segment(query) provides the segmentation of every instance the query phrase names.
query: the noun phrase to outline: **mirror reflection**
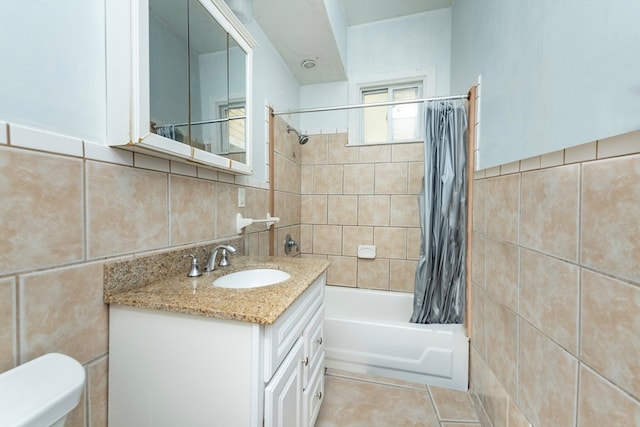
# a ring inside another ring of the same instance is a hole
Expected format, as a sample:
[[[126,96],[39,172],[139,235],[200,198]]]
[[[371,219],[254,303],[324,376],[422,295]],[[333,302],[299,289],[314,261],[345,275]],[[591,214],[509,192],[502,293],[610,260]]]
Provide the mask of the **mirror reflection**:
[[[149,0],[149,43],[151,131],[161,136],[216,154],[246,163],[245,113],[246,85],[246,53],[216,21],[199,0]]]

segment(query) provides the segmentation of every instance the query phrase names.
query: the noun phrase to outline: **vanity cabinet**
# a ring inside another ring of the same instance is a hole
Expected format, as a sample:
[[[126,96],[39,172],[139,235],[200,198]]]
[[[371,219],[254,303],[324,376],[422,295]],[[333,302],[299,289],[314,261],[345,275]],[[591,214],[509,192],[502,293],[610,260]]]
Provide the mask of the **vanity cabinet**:
[[[326,271],[272,324],[265,325],[110,304],[109,405],[109,426],[183,426],[268,427],[313,427],[323,398],[324,386],[324,348],[322,336]]]

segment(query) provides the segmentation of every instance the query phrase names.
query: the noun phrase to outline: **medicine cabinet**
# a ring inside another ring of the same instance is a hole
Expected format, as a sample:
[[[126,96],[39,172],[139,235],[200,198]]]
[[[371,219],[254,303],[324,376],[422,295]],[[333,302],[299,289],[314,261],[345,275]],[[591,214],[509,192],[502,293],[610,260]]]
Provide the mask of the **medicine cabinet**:
[[[114,0],[106,2],[107,90],[108,145],[195,164],[235,174],[251,174],[252,50],[256,43],[223,0]]]

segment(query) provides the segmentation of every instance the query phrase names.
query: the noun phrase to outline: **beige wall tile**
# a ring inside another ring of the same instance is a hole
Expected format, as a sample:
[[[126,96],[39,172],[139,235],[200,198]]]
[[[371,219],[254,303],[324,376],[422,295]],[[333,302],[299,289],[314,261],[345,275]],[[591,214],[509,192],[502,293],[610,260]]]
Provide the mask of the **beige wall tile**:
[[[154,249],[167,246],[169,222],[167,208],[168,188],[166,174],[120,166],[91,162],[87,162],[87,237],[88,245],[87,252],[90,259]]]
[[[386,163],[391,161],[391,145],[380,145],[362,146],[358,147],[359,149],[359,163]]]
[[[369,225],[372,226],[389,226],[389,214],[390,196],[359,196],[358,207],[358,225],[365,226]]]
[[[536,426],[547,426],[562,427],[575,425],[575,414],[578,373],[578,361],[556,344],[526,322],[521,320],[520,325],[519,382],[518,394],[519,404],[526,417]]]
[[[358,164],[356,165],[344,165],[344,194],[374,194],[374,164]]]
[[[505,305],[515,312],[518,312],[518,304],[519,257],[520,247],[511,244],[487,238],[485,240],[485,288],[490,296],[500,303]]]
[[[300,194],[313,194],[313,177],[314,165],[301,165],[301,173]]]
[[[473,185],[472,218],[473,230],[483,233],[486,233],[485,214],[485,203],[486,197],[485,193],[488,181],[486,180],[476,180]]]
[[[577,262],[580,173],[580,165],[574,165],[566,166],[526,173],[522,174],[521,191],[521,210],[520,241],[523,246],[535,249]]]
[[[541,254],[523,249],[521,253],[521,272],[519,312],[521,316],[570,352],[577,356],[578,326],[579,302],[579,268],[575,265]]]
[[[87,425],[86,415],[87,397],[87,385],[85,384],[84,390],[79,403],[67,416],[65,423],[65,427],[83,427]],[[85,376],[86,374],[86,368],[85,370]]]
[[[429,386],[429,390],[431,394],[440,421],[454,421],[477,422],[478,420],[473,404],[468,393],[433,386]]]
[[[376,245],[376,256],[383,258],[406,259],[406,228],[382,227],[374,227],[374,245]]]
[[[510,395],[515,396],[517,392],[518,334],[518,318],[516,314],[503,305],[495,302],[492,298],[488,297],[485,300],[485,328],[487,363],[503,387]]]
[[[358,203],[357,196],[353,195],[342,196],[340,195],[335,196],[329,195],[328,198],[328,224],[345,225],[357,225],[357,211]]]
[[[327,224],[327,195],[302,195],[301,197],[301,223],[306,224]]]
[[[391,195],[390,200],[391,198],[390,214],[389,225],[399,227],[420,227],[419,214],[418,197],[415,195]]]
[[[481,371],[482,378],[481,381],[481,392],[479,396],[483,406],[494,427],[507,427],[507,414],[508,410],[509,396],[496,377],[488,367]]]
[[[415,277],[417,262],[418,261],[408,260],[390,259],[390,290],[404,292],[413,293],[415,288]]]
[[[500,174],[503,175],[515,173],[519,172],[520,168],[520,161],[515,161],[517,162],[513,162],[506,164],[500,166]]]
[[[107,427],[108,385],[108,358],[105,357],[88,366],[87,372],[88,410],[88,416],[91,427]]]
[[[343,194],[343,165],[316,165],[314,168],[314,194]]]
[[[471,250],[472,264],[471,277],[472,275],[472,282],[486,289],[485,282],[485,235],[475,232],[472,235],[472,246]]]
[[[404,162],[419,161],[424,164],[424,143],[406,143],[404,144],[392,144],[392,157],[391,162]]]
[[[358,147],[346,146],[347,142],[347,133],[338,133],[328,135],[328,160],[329,164],[333,164],[358,163]]]
[[[536,156],[529,158],[520,161],[520,171],[527,171],[531,170],[540,169],[541,165],[541,156]]]
[[[0,343],[3,343],[0,347],[0,373],[13,368],[17,365],[17,305],[15,278],[11,277],[0,279]]]
[[[625,134],[603,139],[597,142],[597,155],[598,159],[617,156],[640,153],[640,130],[634,132],[630,132]]]
[[[363,288],[374,289],[389,290],[389,259],[377,258],[375,259],[358,259],[358,267],[357,288]]]
[[[343,243],[342,254],[346,256],[357,256],[357,245],[369,245],[373,244],[373,227],[361,226],[343,226]]]
[[[237,196],[238,186],[231,184],[218,182],[216,186],[216,238],[233,237],[237,237],[237,213],[242,211],[237,208]]]
[[[509,402],[508,415],[508,427],[532,427],[522,412],[510,398]]]
[[[0,272],[6,273],[53,266],[82,260],[84,256],[83,211],[83,165],[82,160],[24,151],[3,146],[0,150],[0,216],[0,240],[4,248],[0,251]]]
[[[301,164],[328,164],[328,135],[309,135],[309,141],[301,147]]]
[[[518,243],[518,223],[520,176],[517,174],[488,179],[485,191],[485,214],[487,219],[486,231],[490,236],[513,243]]]
[[[566,164],[589,161],[590,160],[594,160],[596,157],[596,152],[597,144],[595,141],[589,143],[583,144],[565,149],[565,157],[564,162]]]
[[[634,400],[600,376],[584,365],[581,365],[580,370],[578,422],[578,427],[598,427],[605,426],[628,427],[637,427],[640,423],[640,402]]]
[[[252,218],[264,218],[269,208],[268,191],[266,190],[248,187],[245,190],[246,216]],[[293,194],[285,194],[285,209],[297,209],[297,217],[295,212],[291,215],[296,218],[296,223],[299,223],[299,212],[300,208],[299,201],[299,193],[297,196],[298,203],[297,208],[295,208],[295,200],[291,206],[287,198]],[[278,216],[280,207],[276,206],[277,210],[275,216]]]
[[[298,139],[294,132],[287,132],[287,127],[288,123],[281,117],[277,116],[274,121],[275,128],[274,129],[274,151],[283,155],[290,159],[300,158],[301,147],[298,141]]]
[[[313,253],[318,254],[341,255],[342,247],[342,226],[324,225],[314,225],[313,248]]]
[[[169,180],[170,190],[170,206],[171,244],[175,245],[213,239],[215,238],[215,222],[216,190],[214,182],[172,175]]]
[[[420,255],[421,237],[421,232],[420,228],[407,228],[407,259],[412,260],[418,260]]]
[[[583,269],[582,278],[580,348],[582,358],[587,364],[637,398],[640,398],[640,341],[637,336],[640,329],[640,288],[639,288]]]
[[[313,245],[313,225],[306,225],[300,224],[300,239],[299,243],[300,247],[300,251],[303,253],[312,253]]]
[[[486,359],[486,350],[485,339],[486,335],[485,330],[485,299],[486,295],[483,289],[473,283],[472,288],[472,336],[471,343],[482,357]]]
[[[582,192],[581,258],[582,264],[625,278],[640,282],[640,155],[635,155],[598,161],[583,165]]]
[[[545,168],[559,166],[564,164],[564,150],[561,150],[549,153],[540,156],[541,168]]]
[[[408,189],[408,193],[418,195],[421,191],[422,186],[424,177],[424,163],[420,162],[409,162]]]
[[[407,194],[408,184],[408,168],[407,163],[380,163],[375,165],[375,194]]]
[[[329,256],[328,259],[331,263],[331,264],[327,272],[327,282],[328,284],[352,287],[356,287],[357,277],[357,258],[353,257],[335,256]]]
[[[284,211],[283,213],[289,225],[297,225],[300,223],[301,215],[301,196],[297,193],[285,193],[284,197],[285,203]],[[262,206],[264,208],[259,212],[252,213],[252,218],[266,218],[266,214],[268,210],[268,203],[265,202]],[[274,216],[278,217],[278,212]],[[261,227],[266,227],[263,223]]]
[[[103,303],[102,263],[93,263],[79,266],[28,274],[21,277],[19,288],[20,320],[20,362],[22,363],[50,352],[60,352],[73,357],[83,364],[95,359],[108,351],[108,306]]]

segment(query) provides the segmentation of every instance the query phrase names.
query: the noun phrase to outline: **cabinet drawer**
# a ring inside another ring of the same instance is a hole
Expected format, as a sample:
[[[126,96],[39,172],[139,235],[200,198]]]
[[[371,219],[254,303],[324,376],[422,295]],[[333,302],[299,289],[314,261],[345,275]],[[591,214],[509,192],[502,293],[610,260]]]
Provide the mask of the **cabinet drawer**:
[[[317,364],[321,353],[324,348],[323,337],[324,311],[324,304],[322,304],[313,317],[305,329],[303,333],[305,340],[305,358],[308,364],[308,369],[304,369],[304,380],[303,384],[308,384]]]
[[[324,352],[322,351],[319,355],[318,362],[316,365],[307,388],[303,391],[303,427],[313,427],[319,412],[322,403],[324,399]]]
[[[297,339],[301,336],[306,325],[313,314],[322,303],[324,296],[324,285],[326,281],[326,273],[323,273],[273,324],[265,327],[264,334],[264,383],[268,382],[284,359]]]

